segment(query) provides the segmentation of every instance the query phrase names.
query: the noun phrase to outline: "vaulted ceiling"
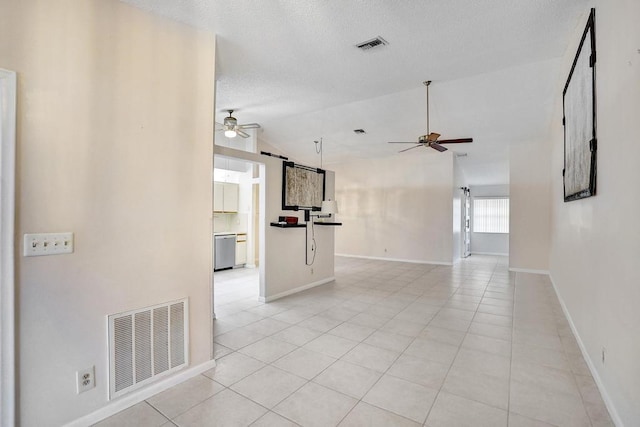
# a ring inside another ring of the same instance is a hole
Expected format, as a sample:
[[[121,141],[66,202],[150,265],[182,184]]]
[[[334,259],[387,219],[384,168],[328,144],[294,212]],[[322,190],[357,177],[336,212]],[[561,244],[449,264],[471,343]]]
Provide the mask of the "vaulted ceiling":
[[[573,30],[583,25],[590,3],[584,0],[366,0],[259,0],[123,0],[129,4],[217,34],[217,118],[220,122],[225,109],[235,109],[239,123],[256,122],[262,124],[258,137],[300,161],[317,166],[314,140],[323,139],[325,164],[370,157],[409,155],[413,152],[397,153],[403,146],[386,141],[414,141],[426,131],[426,93],[422,82],[430,79],[430,127],[444,138],[474,137],[474,143],[448,147],[467,156],[459,159],[471,185],[508,183],[508,155],[510,144],[536,144],[546,137],[552,119],[553,107],[567,71],[561,69],[560,57],[565,53]],[[380,35],[389,45],[362,52],[354,45]],[[365,129],[365,135],[354,134],[353,129]]]

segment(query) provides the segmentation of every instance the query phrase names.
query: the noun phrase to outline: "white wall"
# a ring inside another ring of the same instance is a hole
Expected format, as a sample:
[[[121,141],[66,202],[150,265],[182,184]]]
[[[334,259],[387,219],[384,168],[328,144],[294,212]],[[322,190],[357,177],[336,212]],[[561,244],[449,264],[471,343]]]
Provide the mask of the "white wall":
[[[549,268],[550,230],[550,201],[551,181],[552,177],[561,177],[561,175],[551,173],[548,143],[544,141],[532,141],[526,144],[513,144],[510,148],[510,182],[509,186],[510,202],[509,267],[515,270],[524,270],[538,272],[547,272]]]
[[[105,406],[108,401],[107,315],[185,297],[190,301],[190,361],[193,366],[208,361],[211,353],[210,303],[211,189],[213,118],[214,42],[212,35],[146,13],[116,1],[0,1],[0,66],[18,71],[18,215],[16,253],[21,254],[23,233],[71,231],[75,233],[75,253],[68,255],[17,259],[19,306],[19,414],[22,427],[62,425]],[[76,394],[76,371],[95,365],[97,387],[80,395]]]
[[[471,229],[472,233],[471,238],[471,252],[477,254],[490,254],[509,255],[509,233],[478,233],[474,231],[473,216],[473,198],[478,197],[509,197],[509,185],[490,185],[474,186],[470,186],[472,199],[471,206]]]
[[[221,156],[234,157],[257,163],[263,164],[260,174],[263,184],[261,188],[261,204],[264,208],[265,216],[265,223],[259,239],[264,255],[260,262],[261,276],[260,297],[270,300],[315,284],[332,280],[334,276],[335,227],[325,226],[315,226],[315,233],[317,248],[315,262],[310,266],[305,265],[305,232],[312,233],[302,228],[293,228],[285,229],[269,226],[269,223],[277,221],[279,216],[297,216],[302,224],[304,218],[303,211],[282,211],[282,160],[278,158],[249,153],[225,147],[215,146],[216,157]],[[327,171],[325,193],[327,198],[335,198],[334,172]]]
[[[632,426],[640,425],[640,341],[638,334],[640,315],[637,305],[640,300],[640,271],[637,260],[640,253],[640,223],[636,218],[640,209],[640,198],[637,194],[637,185],[640,181],[640,169],[637,164],[640,157],[640,60],[640,27],[637,19],[640,15],[640,3],[635,0],[606,1],[598,0],[596,5],[597,79],[597,113],[598,161],[597,192],[595,197],[564,203],[561,174],[563,166],[563,133],[560,125],[561,109],[561,91],[557,95],[558,108],[552,137],[553,153],[552,232],[550,270],[556,288],[569,313],[572,322],[610,405],[610,412],[619,425]],[[566,80],[586,19],[586,15],[576,31],[576,39],[567,52],[562,83]],[[601,350],[606,347],[606,363],[601,363]]]
[[[340,254],[419,262],[452,264],[453,260],[453,157],[451,152],[439,153],[421,148],[390,157],[378,159],[369,159],[333,165],[336,175],[336,197],[340,210],[339,219],[345,224],[336,233],[336,252]]]

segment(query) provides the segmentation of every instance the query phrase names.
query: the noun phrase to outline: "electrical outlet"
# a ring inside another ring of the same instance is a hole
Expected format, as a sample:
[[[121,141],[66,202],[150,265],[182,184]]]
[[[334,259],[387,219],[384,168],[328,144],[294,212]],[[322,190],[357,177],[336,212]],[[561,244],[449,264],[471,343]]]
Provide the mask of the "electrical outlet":
[[[89,390],[95,387],[95,368],[93,365],[92,367],[76,372],[77,394],[79,394]]]
[[[604,347],[602,347],[601,356],[602,364],[605,364],[605,360],[606,348]]]
[[[23,253],[25,257],[35,256],[54,255],[73,253],[73,232],[67,232],[65,233],[48,233],[26,234],[24,236],[24,244]]]

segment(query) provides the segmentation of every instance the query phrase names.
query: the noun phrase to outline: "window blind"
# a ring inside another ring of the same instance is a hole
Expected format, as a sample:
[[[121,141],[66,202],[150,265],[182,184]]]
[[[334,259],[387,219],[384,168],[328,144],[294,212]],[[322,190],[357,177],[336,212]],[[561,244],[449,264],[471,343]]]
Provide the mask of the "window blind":
[[[473,231],[479,233],[509,233],[509,198],[475,198],[473,205]]]

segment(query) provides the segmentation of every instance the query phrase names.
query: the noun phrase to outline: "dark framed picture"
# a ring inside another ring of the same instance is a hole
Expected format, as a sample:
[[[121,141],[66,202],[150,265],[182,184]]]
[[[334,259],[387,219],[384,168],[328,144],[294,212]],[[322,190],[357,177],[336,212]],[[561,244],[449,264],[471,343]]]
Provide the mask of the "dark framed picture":
[[[597,149],[596,126],[596,70],[595,9],[591,9],[590,15],[563,91],[564,158],[563,182],[565,202],[593,196],[596,192],[596,157]]]
[[[326,170],[300,165],[286,161],[283,164],[282,203],[282,210],[301,210],[320,211],[325,194],[325,190]]]

